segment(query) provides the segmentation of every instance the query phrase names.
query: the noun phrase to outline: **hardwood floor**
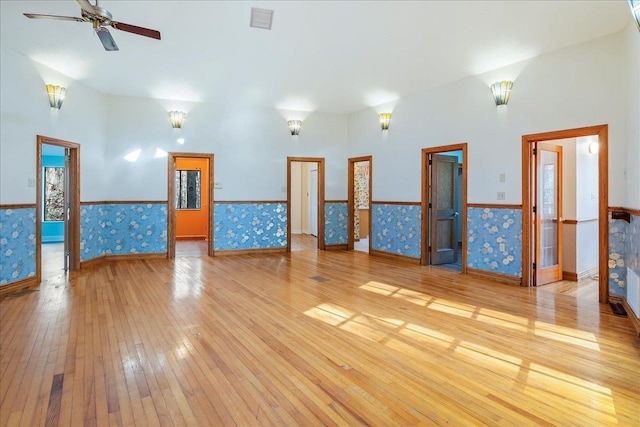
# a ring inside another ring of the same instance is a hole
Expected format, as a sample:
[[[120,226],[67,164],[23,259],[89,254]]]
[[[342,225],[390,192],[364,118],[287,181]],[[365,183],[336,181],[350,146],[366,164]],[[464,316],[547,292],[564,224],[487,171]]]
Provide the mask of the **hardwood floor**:
[[[538,292],[549,292],[561,294],[576,298],[585,299],[593,301],[597,301],[599,297],[599,285],[597,280],[589,278],[578,282],[562,280],[560,281],[551,283],[538,287]]]
[[[416,266],[352,251],[304,251],[287,254],[261,254],[214,258],[196,257],[115,262],[48,280],[36,291],[0,301],[0,426],[162,425],[243,426],[274,425],[521,425],[638,425],[640,401],[640,343],[628,319],[611,314],[609,306],[562,294],[487,282],[444,269]]]
[[[42,249],[42,263],[41,270],[43,280],[53,276],[61,274],[65,274],[64,267],[64,243],[43,243],[41,247]]]
[[[291,239],[291,251],[317,250],[317,238],[310,234],[292,234]]]

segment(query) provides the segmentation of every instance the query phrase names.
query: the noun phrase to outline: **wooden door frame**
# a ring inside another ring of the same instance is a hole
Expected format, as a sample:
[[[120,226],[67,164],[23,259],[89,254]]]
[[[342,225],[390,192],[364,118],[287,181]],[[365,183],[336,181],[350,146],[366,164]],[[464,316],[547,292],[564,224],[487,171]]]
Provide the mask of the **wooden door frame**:
[[[366,156],[348,158],[348,179],[347,222],[348,220],[347,229],[348,235],[347,246],[347,250],[354,250],[354,223],[352,215],[355,215],[355,211],[354,188],[355,184],[354,179],[355,163],[369,161],[369,180],[368,184],[369,198],[369,216],[370,214],[368,225],[369,247],[369,253],[371,252],[372,244],[371,232],[372,228],[371,214],[372,210],[372,155]]]
[[[287,241],[286,252],[291,252],[291,169],[291,163],[295,162],[308,163],[318,163],[318,190],[317,194],[318,198],[318,225],[317,248],[321,250],[325,250],[325,230],[324,223],[325,217],[324,212],[325,200],[325,159],[312,157],[294,157],[288,156],[287,159],[287,229]]]
[[[37,135],[36,140],[36,280],[39,285],[42,279],[42,229],[43,207],[42,145],[44,144],[67,148],[70,150],[69,171],[67,175],[70,179],[69,186],[69,201],[70,217],[68,234],[69,238],[68,247],[70,251],[69,264],[69,271],[79,271],[81,267],[80,255],[80,144],[41,135]]]
[[[167,258],[175,258],[176,234],[176,215],[177,211],[173,202],[175,199],[175,183],[174,179],[176,170],[176,158],[195,158],[199,159],[204,158],[209,160],[208,171],[209,184],[208,225],[207,256],[215,256],[213,227],[214,215],[214,154],[206,153],[169,152],[168,155],[168,173],[167,177],[168,199],[167,203],[168,207],[167,214]]]
[[[462,143],[436,147],[424,148],[422,150],[421,196],[421,252],[420,265],[428,265],[429,259],[428,249],[429,243],[429,201],[427,195],[428,189],[427,182],[430,169],[429,162],[429,156],[432,154],[437,154],[455,151],[462,151],[463,155],[462,172],[462,189],[461,226],[462,245],[461,274],[467,274],[467,245],[468,241],[467,234],[467,177],[468,165],[467,142]]]
[[[522,135],[522,222],[523,226],[522,241],[522,286],[533,286],[532,250],[532,242],[533,242],[531,213],[532,209],[532,198],[535,190],[532,180],[532,169],[531,164],[533,160],[531,147],[533,143],[538,142],[597,135],[599,144],[598,157],[598,219],[599,241],[598,245],[599,297],[599,303],[607,303],[609,298],[608,279],[608,180],[608,124],[594,126],[526,135]]]

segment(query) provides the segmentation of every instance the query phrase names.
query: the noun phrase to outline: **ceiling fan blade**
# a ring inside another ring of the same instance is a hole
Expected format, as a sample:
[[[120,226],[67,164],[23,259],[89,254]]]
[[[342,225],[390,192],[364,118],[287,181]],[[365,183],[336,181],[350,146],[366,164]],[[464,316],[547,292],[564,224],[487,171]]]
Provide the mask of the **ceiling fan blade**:
[[[64,16],[52,15],[40,14],[24,13],[25,16],[32,19],[45,19],[64,20],[80,22],[85,22],[85,18],[76,17]]]
[[[80,5],[81,9],[88,13],[93,14],[97,13],[96,12],[93,5],[87,0],[76,0],[79,5]]]
[[[119,49],[107,28],[101,27],[94,29],[106,51],[118,51]]]
[[[159,31],[137,26],[132,25],[113,21],[110,24],[113,28],[124,31],[147,37],[152,38],[159,40],[161,39],[161,35]]]

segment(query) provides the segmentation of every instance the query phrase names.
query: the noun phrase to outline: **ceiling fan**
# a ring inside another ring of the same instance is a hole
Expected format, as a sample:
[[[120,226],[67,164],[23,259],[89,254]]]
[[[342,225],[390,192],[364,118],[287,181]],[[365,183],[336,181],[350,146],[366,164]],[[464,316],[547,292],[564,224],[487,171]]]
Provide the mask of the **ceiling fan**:
[[[116,29],[160,40],[161,36],[159,31],[114,21],[113,22],[111,13],[107,10],[98,6],[98,0],[95,0],[95,5],[91,4],[89,0],[76,0],[81,8],[81,17],[62,16],[41,14],[23,13],[26,17],[34,19],[48,19],[63,20],[81,22],[91,22],[95,31],[106,51],[116,51],[120,50],[106,27],[109,26]]]

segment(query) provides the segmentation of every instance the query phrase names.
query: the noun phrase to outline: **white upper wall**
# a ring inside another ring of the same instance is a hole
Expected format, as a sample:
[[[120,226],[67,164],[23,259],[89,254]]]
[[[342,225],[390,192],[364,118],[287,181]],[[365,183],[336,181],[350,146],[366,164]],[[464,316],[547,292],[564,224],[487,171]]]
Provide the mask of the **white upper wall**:
[[[521,135],[604,124],[609,124],[609,205],[625,204],[625,187],[624,166],[627,153],[627,110],[625,102],[626,85],[624,81],[625,35],[621,32],[586,43],[577,45],[442,87],[400,99],[395,103],[361,111],[349,116],[349,156],[373,155],[373,200],[420,201],[421,148],[468,142],[468,202],[521,204]],[[489,89],[491,83],[500,80],[514,80],[509,106],[496,107]],[[388,132],[381,132],[376,112],[393,111]],[[497,191],[506,191],[506,200],[497,203]],[[499,182],[500,173],[506,173],[506,183]],[[398,78],[402,78],[400,67]]]
[[[6,48],[2,47],[0,51],[0,115],[0,204],[32,204],[36,202],[35,187],[28,187],[28,179],[36,179],[36,136],[40,135],[69,141],[81,144],[81,200],[99,200],[104,193],[102,153],[105,133],[105,114],[104,101],[106,96],[51,69],[35,62]],[[49,83],[67,87],[67,97],[60,110],[50,108],[45,86]]]
[[[105,153],[107,200],[167,200],[167,157],[154,158],[157,149],[172,152],[213,153],[215,182],[222,184],[222,188],[214,191],[215,200],[286,200],[287,156],[325,157],[326,175],[326,199],[344,199],[346,195],[346,178],[347,116],[323,113],[297,113],[265,108],[226,106],[208,103],[191,103],[116,96],[108,96],[108,125]],[[168,115],[170,109],[188,112],[182,130],[172,130]],[[304,119],[300,135],[292,138],[287,123],[288,118]],[[136,163],[125,161],[124,156],[137,149],[142,150]],[[185,138],[184,146],[176,142],[178,138]]]
[[[626,201],[623,206],[640,209],[640,33],[634,21],[630,18],[628,23],[623,32],[625,53],[625,59],[624,68],[626,72],[625,80],[627,88],[627,137],[626,174],[627,178],[626,187]]]

